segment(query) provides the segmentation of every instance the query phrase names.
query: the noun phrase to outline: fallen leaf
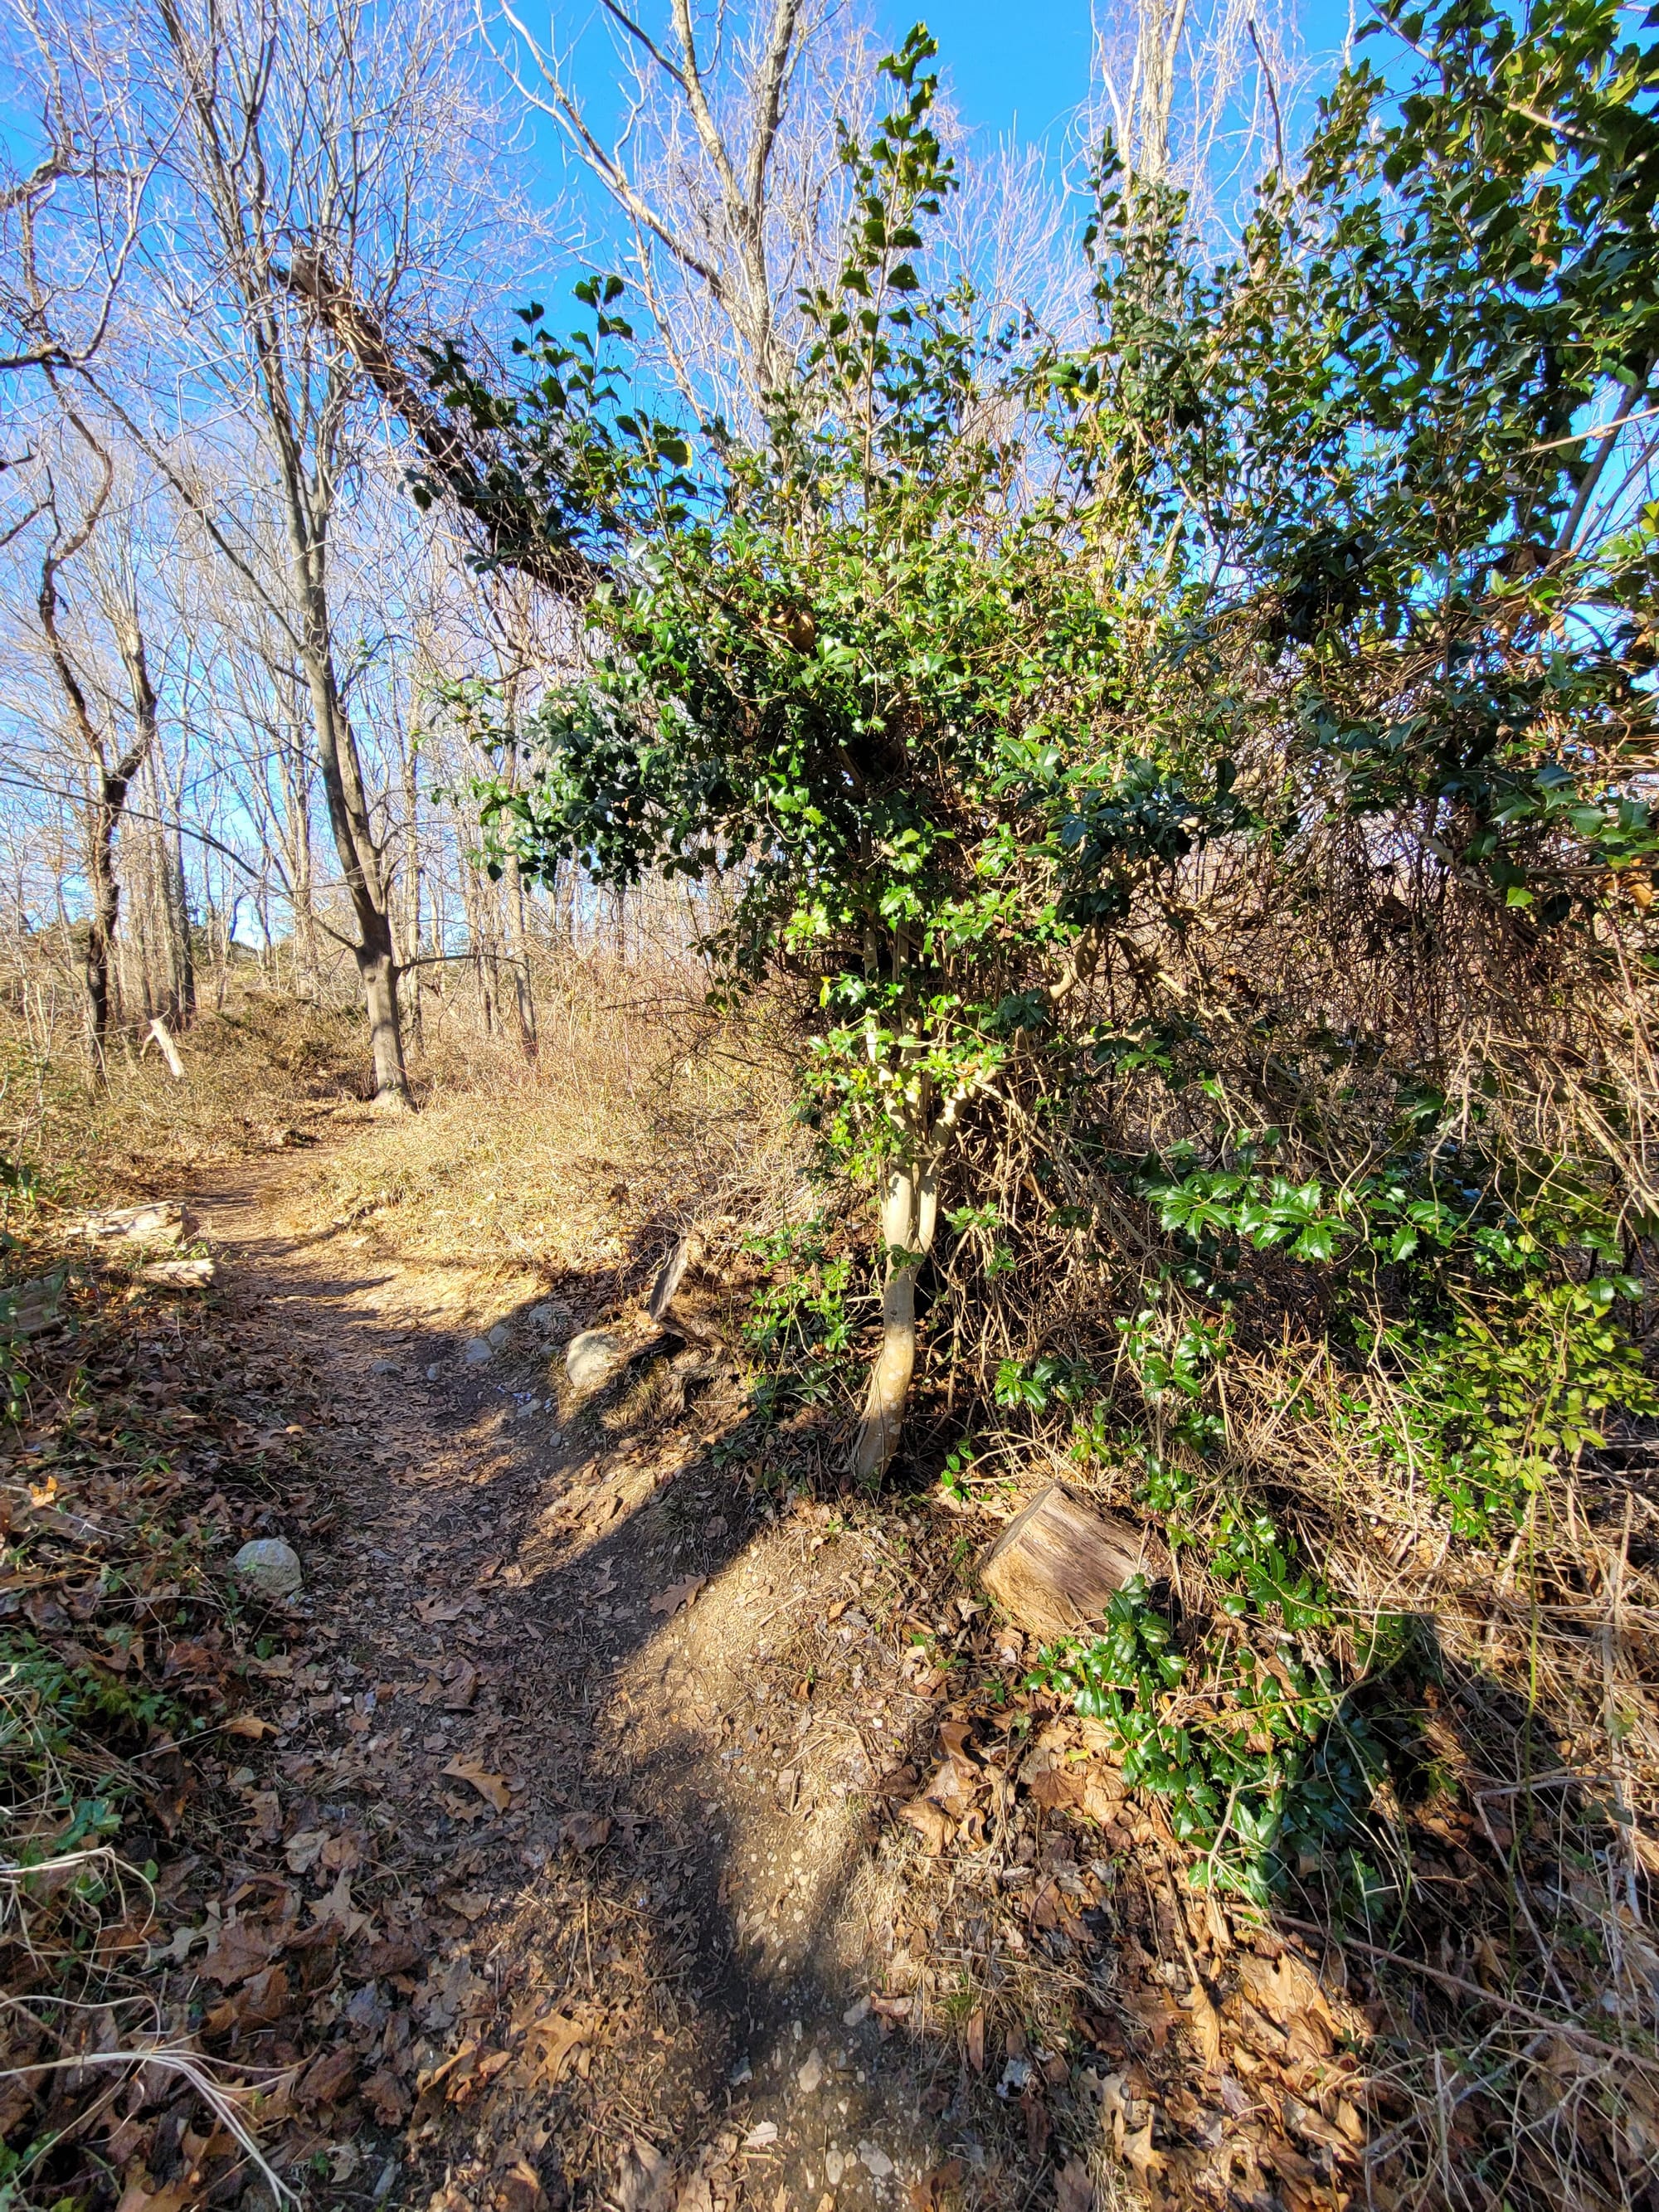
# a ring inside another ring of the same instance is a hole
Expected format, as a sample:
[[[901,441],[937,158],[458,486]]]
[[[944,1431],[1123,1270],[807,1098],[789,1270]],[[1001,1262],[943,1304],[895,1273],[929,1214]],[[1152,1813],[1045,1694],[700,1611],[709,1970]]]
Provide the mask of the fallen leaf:
[[[551,2083],[558,2081],[574,2050],[591,2040],[593,2024],[590,2018],[556,2013],[538,2023],[533,2032],[541,2043],[540,2065]]]
[[[487,1893],[476,1891],[464,1892],[447,1892],[441,1894],[437,1901],[471,1924],[481,1917],[489,1908],[491,1900]]]
[[[1055,2174],[1055,2212],[1094,2212],[1095,2193],[1092,2181],[1086,2166],[1080,2159],[1073,2159]]]
[[[908,1763],[891,1771],[872,1784],[872,1794],[885,1797],[908,1796],[914,1792],[918,1778],[916,1769]]]
[[[763,2120],[751,2129],[743,2139],[742,2148],[747,2151],[768,2148],[779,2140],[779,2130],[776,2123],[770,2120]]]
[[[1220,2070],[1222,2051],[1221,2023],[1218,2014],[1202,1983],[1194,1976],[1193,1981],[1192,2002],[1188,2018],[1203,2057],[1206,2073],[1215,2073]]]
[[[421,1946],[407,1936],[392,1936],[374,1943],[368,1950],[366,1961],[367,1972],[370,1977],[381,1978],[408,1971],[420,1963],[423,1954]]]
[[[564,1816],[560,1825],[561,1839],[580,1855],[602,1848],[611,1832],[612,1822],[609,1818],[579,1810]]]
[[[362,2094],[374,2115],[381,2125],[390,2128],[399,2124],[408,2115],[411,2102],[409,2093],[389,2069],[382,2067],[363,2084]]]
[[[337,1875],[332,1889],[314,1906],[318,1922],[332,1923],[345,1940],[352,1940],[370,1924],[370,1916],[358,1910],[351,1900],[349,1873],[343,1869]]]
[[[434,1597],[416,1603],[414,1608],[416,1616],[424,1626],[453,1622],[461,1618],[466,1609],[467,1600],[449,1601]]]
[[[253,1821],[255,1838],[264,1844],[273,1844],[280,1839],[282,1821],[281,1801],[276,1790],[254,1792],[249,1801],[249,1809]]]
[[[272,1724],[250,1713],[240,1713],[233,1716],[223,1723],[223,1734],[238,1738],[258,1741],[268,1735],[276,1733]]]
[[[1142,2128],[1133,2133],[1125,2132],[1122,2153],[1125,2161],[1132,2166],[1145,2185],[1149,2184],[1166,2169],[1168,2161],[1164,2155],[1152,2148],[1152,2121],[1150,2117]]]
[[[672,2181],[672,2160],[637,2136],[622,2155],[615,2199],[620,2212],[663,2212]]]
[[[337,2049],[322,2053],[312,2064],[301,2081],[295,2097],[303,2108],[337,2104],[349,2095],[356,2080],[356,2064],[355,2057],[349,2050]]]
[[[672,1584],[650,1601],[650,1612],[671,1618],[683,1607],[690,1605],[703,1585],[707,1577],[690,1575]]]
[[[227,2035],[234,2029],[251,2029],[270,2025],[289,2010],[291,2000],[290,1985],[285,1967],[277,1962],[247,1978],[240,1989],[210,2010],[204,2023],[210,2034]]]
[[[542,2212],[548,2200],[536,2172],[524,2158],[519,2158],[509,2168],[501,2185],[498,2200],[503,2206],[503,2212]]]
[[[201,1970],[204,1978],[229,1987],[254,1975],[267,1965],[278,1944],[273,1935],[255,1923],[238,1920],[223,1925],[211,1949],[203,1961]]]
[[[189,2212],[192,2191],[187,2182],[171,2185],[153,2194],[145,2189],[142,2181],[136,2179],[128,2184],[118,2204],[117,2212]]]
[[[966,2033],[966,2053],[969,2064],[975,2073],[983,2073],[985,2062],[985,2016],[982,2008],[976,2007],[969,2018]]]
[[[901,1808],[900,1817],[918,1832],[931,1856],[941,1856],[956,1826],[939,1805],[924,1797],[912,1800]]]
[[[468,1783],[499,1813],[505,1813],[511,1804],[511,1793],[502,1775],[487,1771],[478,1760],[458,1756],[441,1771],[445,1775]]]
[[[1113,2155],[1120,2160],[1123,2158],[1128,2108],[1128,2096],[1124,2075],[1115,2074],[1105,2076],[1101,2082],[1102,2116]]]
[[[310,1830],[297,1832],[289,1839],[283,1854],[290,1871],[302,1875],[311,1870],[319,1858],[329,1838],[328,1832],[324,1830]]]
[[[940,2212],[946,2193],[959,2188],[967,2170],[962,2159],[953,2158],[923,2175],[909,2187],[908,2202],[912,2212]],[[1062,2205],[1060,2212],[1066,2212]]]

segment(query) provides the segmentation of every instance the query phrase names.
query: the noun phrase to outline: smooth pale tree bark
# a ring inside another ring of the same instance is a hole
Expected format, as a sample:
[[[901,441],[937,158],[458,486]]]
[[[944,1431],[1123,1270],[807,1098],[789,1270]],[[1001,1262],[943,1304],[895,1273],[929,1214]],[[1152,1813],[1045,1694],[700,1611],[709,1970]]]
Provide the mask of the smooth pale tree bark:
[[[915,1362],[917,1338],[915,1297],[918,1273],[932,1247],[938,1218],[937,1163],[931,1158],[912,1156],[890,1169],[879,1208],[879,1228],[886,1262],[882,1304],[883,1337],[872,1365],[850,1457],[851,1470],[860,1480],[873,1481],[885,1470],[897,1445],[908,1404]]]

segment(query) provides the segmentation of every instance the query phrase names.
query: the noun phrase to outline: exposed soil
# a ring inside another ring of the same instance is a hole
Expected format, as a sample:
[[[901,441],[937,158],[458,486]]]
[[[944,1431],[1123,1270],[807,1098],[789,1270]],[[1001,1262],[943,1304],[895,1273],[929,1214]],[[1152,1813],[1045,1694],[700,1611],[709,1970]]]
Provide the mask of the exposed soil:
[[[281,1200],[305,1164],[288,1159],[230,1175],[197,1193],[228,1310],[252,1337],[281,1340],[340,1424],[316,1440],[339,1516],[331,1536],[297,1536],[308,1585],[291,1642],[314,1656],[240,1785],[265,1838],[345,1920],[376,1976],[341,1997],[362,2104],[316,2108],[312,2202],[483,2206],[609,2203],[621,2208],[930,2204],[936,2187],[1018,2205],[1051,2166],[1030,2061],[969,2079],[954,2032],[927,2033],[927,1994],[885,1997],[902,1908],[872,1858],[872,1787],[931,1737],[937,1686],[908,1676],[863,1689],[862,1644],[872,1621],[952,1625],[902,1519],[883,1538],[804,1499],[757,1493],[718,1452],[741,1408],[735,1377],[710,1342],[647,1350],[583,1407],[571,1405],[557,1346],[592,1312],[520,1310],[488,1357],[457,1328],[453,1280],[383,1258],[346,1235],[301,1240],[281,1227]],[[806,1623],[846,1658],[836,1685],[795,1677],[790,1648]]]

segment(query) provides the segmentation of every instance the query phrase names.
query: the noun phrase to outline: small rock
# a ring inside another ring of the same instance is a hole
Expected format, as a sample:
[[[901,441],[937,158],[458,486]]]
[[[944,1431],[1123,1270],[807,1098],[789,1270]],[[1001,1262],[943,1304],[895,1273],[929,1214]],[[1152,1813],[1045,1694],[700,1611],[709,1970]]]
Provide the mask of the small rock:
[[[468,1341],[463,1350],[463,1360],[468,1366],[475,1366],[488,1363],[494,1356],[494,1347],[485,1336],[477,1336]]]
[[[861,1996],[842,2014],[843,2024],[849,2027],[856,2027],[871,2014],[872,2007],[868,1996]]]
[[[526,1317],[528,1326],[543,1335],[552,1336],[568,1328],[572,1316],[568,1307],[556,1301],[544,1301],[530,1309]]]
[[[509,1327],[504,1322],[498,1322],[490,1328],[486,1334],[486,1340],[492,1348],[499,1349],[507,1342],[511,1334]]]
[[[822,2083],[825,2071],[820,2052],[815,2048],[797,2071],[798,2087],[803,2094],[810,2095],[816,2092]]]
[[[388,1376],[398,1374],[401,1370],[400,1363],[391,1358],[380,1358],[372,1362],[369,1371],[374,1375]]]
[[[847,2161],[842,2153],[837,2148],[829,2148],[825,2154],[825,2177],[832,2189],[839,2186],[846,2170]]]
[[[577,1389],[590,1389],[602,1382],[624,1355],[624,1346],[614,1334],[603,1330],[584,1331],[570,1340],[565,1352],[566,1374]]]
[[[290,1546],[278,1538],[252,1540],[240,1548],[231,1563],[234,1574],[247,1593],[268,1602],[282,1602],[297,1595],[302,1587],[303,1576],[300,1559]]]
[[[425,1369],[426,1380],[435,1381],[439,1379],[441,1372],[441,1363],[434,1362],[428,1364]]]
[[[861,2142],[857,2148],[859,2160],[873,2179],[879,2181],[890,2178],[894,2171],[893,2161],[878,2147],[870,2142]]]

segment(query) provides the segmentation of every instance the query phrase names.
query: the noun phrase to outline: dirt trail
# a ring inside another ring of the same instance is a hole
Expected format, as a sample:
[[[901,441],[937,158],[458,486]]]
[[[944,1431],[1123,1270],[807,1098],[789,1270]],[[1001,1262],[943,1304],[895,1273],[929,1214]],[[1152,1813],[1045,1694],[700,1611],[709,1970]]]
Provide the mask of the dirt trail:
[[[879,2006],[895,1909],[872,1872],[863,1780],[897,1761],[927,1704],[826,1702],[789,1678],[787,1644],[797,1620],[845,1618],[853,1686],[872,1553],[819,1510],[761,1507],[710,1449],[730,1420],[718,1377],[687,1407],[659,1369],[607,1419],[561,1424],[533,1316],[517,1314],[489,1361],[468,1365],[449,1285],[337,1235],[302,1240],[282,1228],[282,1200],[307,1167],[289,1159],[226,1177],[198,1194],[229,1308],[254,1333],[286,1340],[341,1422],[316,1440],[339,1514],[334,1534],[297,1540],[307,1570],[313,1660],[297,1672],[268,1777],[292,1868],[318,1834],[367,1838],[349,1893],[386,1969],[347,2010],[365,2111],[374,2121],[313,2201],[522,2208],[543,2202],[718,2212],[721,2204],[853,2208],[933,2201],[924,2178],[945,2166],[983,2203],[1021,2203],[1036,2177],[1018,2144],[981,2139],[958,2097],[954,2039],[918,2035],[921,2014]],[[326,1853],[305,1871],[320,1892],[338,1880]]]

